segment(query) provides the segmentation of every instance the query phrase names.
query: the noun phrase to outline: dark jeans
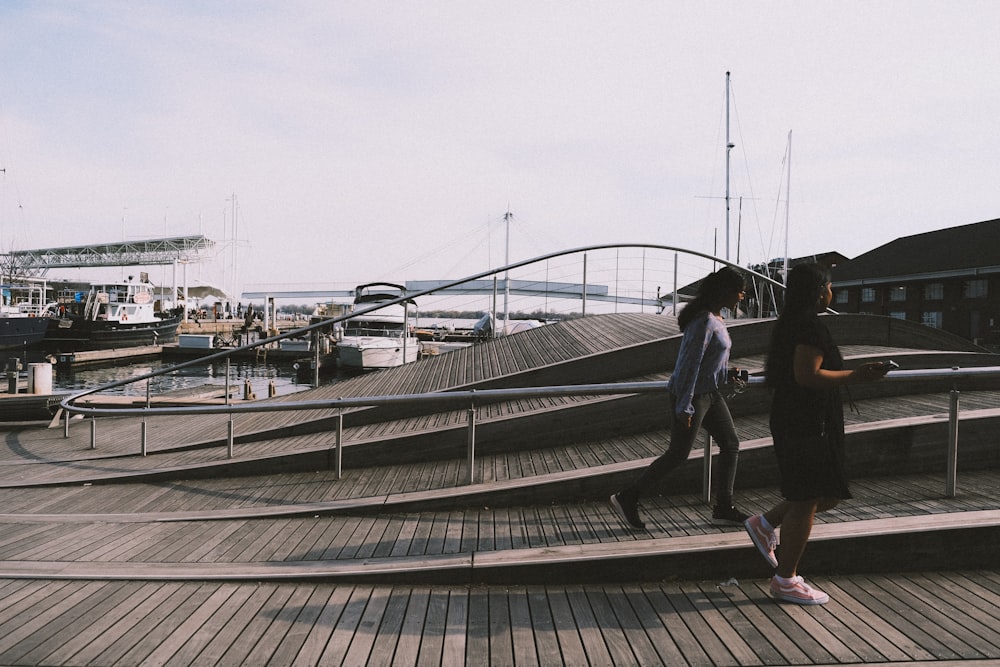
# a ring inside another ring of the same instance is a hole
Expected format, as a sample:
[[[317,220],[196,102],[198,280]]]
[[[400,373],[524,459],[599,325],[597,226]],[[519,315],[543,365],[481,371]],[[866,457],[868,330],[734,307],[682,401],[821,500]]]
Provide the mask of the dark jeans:
[[[627,499],[634,500],[647,493],[667,474],[687,460],[702,426],[719,445],[720,453],[718,458],[719,470],[717,496],[718,504],[726,506],[731,505],[739,452],[739,441],[729,408],[719,391],[695,395],[692,402],[695,409],[690,429],[675,411],[676,400],[673,394],[668,392],[670,410],[673,418],[669,448],[646,469],[636,483],[622,493]]]

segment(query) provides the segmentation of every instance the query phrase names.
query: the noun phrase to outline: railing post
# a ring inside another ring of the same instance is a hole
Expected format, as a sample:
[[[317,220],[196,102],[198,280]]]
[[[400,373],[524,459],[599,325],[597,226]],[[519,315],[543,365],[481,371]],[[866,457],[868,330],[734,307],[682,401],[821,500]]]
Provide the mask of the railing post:
[[[321,338],[319,329],[312,330],[313,354],[313,388],[318,388],[320,385],[320,365],[321,361],[320,350],[320,344]]]
[[[91,421],[91,439],[91,449],[95,451],[97,447],[96,440],[96,416],[92,416]]]
[[[704,449],[703,464],[703,472],[702,501],[709,504],[711,499],[712,459],[712,437],[706,434],[706,440]]]
[[[476,423],[475,406],[474,401],[468,411],[468,428],[467,451],[467,473],[466,480],[467,484],[471,484],[475,483],[475,475],[474,471],[475,463],[475,429]]]
[[[147,421],[144,416],[141,425],[141,454],[143,457],[147,456]]]
[[[227,455],[230,460],[234,457],[234,430],[235,432],[233,413],[230,411],[227,427]]]
[[[336,435],[335,446],[335,476],[338,481],[342,476],[342,456],[343,434],[343,407],[338,407]]]
[[[69,410],[64,410],[64,438],[67,439],[69,438],[70,414]]]
[[[960,392],[954,387],[950,392],[949,411],[949,431],[945,488],[945,495],[948,499],[956,496],[957,478],[958,438],[959,418],[959,400]]]

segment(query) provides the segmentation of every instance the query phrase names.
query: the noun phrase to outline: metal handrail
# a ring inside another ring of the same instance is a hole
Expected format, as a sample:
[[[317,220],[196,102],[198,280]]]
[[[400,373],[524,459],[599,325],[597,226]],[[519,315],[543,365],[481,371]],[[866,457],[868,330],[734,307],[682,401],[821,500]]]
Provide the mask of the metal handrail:
[[[668,381],[631,382],[453,391],[398,395],[356,397],[302,401],[272,401],[237,404],[153,407],[147,403],[144,407],[122,408],[72,406],[71,399],[64,399],[65,437],[69,437],[70,412],[91,417],[91,448],[96,449],[96,416],[139,416],[143,417],[141,453],[146,454],[146,419],[150,416],[228,414],[228,456],[233,458],[234,414],[245,413],[329,409],[337,410],[337,425],[335,459],[338,479],[341,471],[343,435],[343,410],[349,408],[402,405],[447,404],[468,406],[467,483],[474,483],[475,437],[475,407],[479,404],[522,399],[573,396],[604,396],[628,394],[666,392]],[[959,409],[958,381],[974,378],[1000,376],[1000,366],[966,368],[898,370],[889,372],[882,381],[911,381],[917,379],[951,379],[946,485],[946,497],[954,497],[956,488]],[[705,480],[702,497],[707,501],[710,496],[711,442],[707,442],[705,452]],[[751,376],[746,383],[750,386],[764,386],[763,376]]]

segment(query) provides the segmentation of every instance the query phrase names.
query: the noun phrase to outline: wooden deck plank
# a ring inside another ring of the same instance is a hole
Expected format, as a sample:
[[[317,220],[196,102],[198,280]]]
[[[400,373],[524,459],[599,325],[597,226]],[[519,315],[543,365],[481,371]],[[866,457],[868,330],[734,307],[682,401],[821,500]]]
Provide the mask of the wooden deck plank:
[[[1000,580],[996,572],[920,573],[893,579],[844,577],[816,581],[834,597],[829,605],[809,609],[768,601],[761,582],[717,589],[712,582],[602,586],[463,587],[298,585],[74,583],[60,585],[29,583],[23,599],[31,600],[34,614],[24,621],[16,614],[21,629],[0,639],[0,661],[20,664],[30,657],[46,664],[111,663],[114,659],[162,664],[339,664],[344,658],[390,664],[400,656],[396,664],[443,664],[447,632],[452,649],[462,646],[461,659],[474,655],[480,664],[609,664],[675,664],[680,660],[696,664],[799,664],[822,660],[828,664],[949,659],[1000,659],[991,604]],[[930,611],[930,616],[901,622],[902,612],[886,623],[869,603],[881,595],[896,611],[909,610],[908,617]],[[956,627],[937,632],[937,644],[929,644],[927,628],[949,616]],[[963,603],[970,595],[983,600],[970,608]],[[851,648],[830,651],[832,641]],[[849,586],[857,586],[860,598],[847,593]],[[340,661],[322,662],[337,655]]]
[[[163,651],[171,655],[180,646],[170,640],[177,627],[183,624],[202,606],[212,600],[218,589],[218,585],[207,585],[196,587],[186,587],[182,588],[183,598],[177,600],[178,604],[159,607],[148,617],[138,624],[142,629],[141,635],[133,634],[131,638],[133,644],[121,656],[120,660],[126,664],[144,664],[153,651]]]
[[[263,637],[273,623],[275,617],[292,596],[295,587],[287,585],[277,585],[266,589],[261,596],[254,596],[251,602],[244,606],[247,613],[242,616],[245,622],[240,629],[239,635],[230,644],[216,664],[223,665],[238,665],[253,664],[248,661],[251,653],[261,642]]]
[[[425,619],[421,627],[419,651],[416,655],[415,665],[438,665],[449,664],[443,661],[442,653],[444,648],[444,639],[449,612],[450,592],[446,589],[436,587],[429,590]]]
[[[271,608],[266,608],[262,616],[269,620],[252,649],[246,654],[245,665],[266,665],[274,655],[276,648],[281,647],[314,591],[312,585],[283,585],[279,587],[282,603]],[[297,650],[298,646],[293,638],[287,646],[291,650]]]
[[[148,631],[191,594],[183,585],[173,583],[149,589],[147,597],[114,625],[94,643],[85,647],[73,657],[83,664],[111,664],[117,661]]]
[[[175,665],[179,667],[186,665],[203,664],[213,664],[218,655],[214,656],[206,650],[217,638],[226,636],[233,620],[241,609],[255,592],[255,588],[239,585],[220,586],[219,593],[229,590],[230,594],[219,605],[213,605],[214,609],[210,615],[199,613],[200,623],[191,634],[189,638],[164,664],[168,666]]]
[[[424,587],[415,587],[408,590],[408,598],[391,655],[381,648],[376,649],[375,654],[383,655],[387,658],[391,657],[391,661],[382,660],[383,664],[390,664],[394,666],[416,665],[418,656],[421,646],[421,640],[425,625],[428,620],[428,613],[431,589]],[[384,632],[384,624],[380,629],[380,634]]]
[[[234,657],[230,652],[233,647],[239,645],[233,653],[238,654],[245,649],[247,643],[256,641],[256,637],[248,636],[247,629],[272,597],[277,589],[277,585],[265,583],[253,586],[243,586],[244,594],[238,597],[234,596],[230,598],[231,607],[227,609],[229,616],[223,620],[223,626],[206,638],[197,659],[205,664],[220,665]]]
[[[445,624],[441,652],[441,665],[452,665],[465,664],[468,630],[469,598],[468,588],[460,591],[450,591],[447,618]]]
[[[295,636],[303,630],[307,632],[301,641],[298,653],[292,657],[286,652],[273,656],[271,662],[276,665],[285,664],[321,665],[320,659],[335,627],[353,592],[353,588],[347,585],[332,587],[317,587],[311,602],[310,612],[305,623],[296,623]]]
[[[354,664],[358,665],[367,664],[372,656],[372,650],[378,637],[378,630],[383,614],[391,599],[392,591],[390,587],[379,587],[371,590],[364,609],[359,618],[358,625],[363,631],[359,632],[354,632],[348,649],[341,664],[348,665]]]
[[[172,662],[179,665],[191,664],[199,651],[201,642],[195,641],[195,637],[205,638],[204,627],[237,591],[238,586],[230,584],[221,584],[202,601],[194,602],[194,597],[188,600],[193,603],[186,608],[182,605],[178,610],[176,626],[163,636],[156,636],[150,644],[152,649],[142,660],[145,664],[165,665]],[[146,647],[140,649],[137,645],[136,650],[145,651]]]

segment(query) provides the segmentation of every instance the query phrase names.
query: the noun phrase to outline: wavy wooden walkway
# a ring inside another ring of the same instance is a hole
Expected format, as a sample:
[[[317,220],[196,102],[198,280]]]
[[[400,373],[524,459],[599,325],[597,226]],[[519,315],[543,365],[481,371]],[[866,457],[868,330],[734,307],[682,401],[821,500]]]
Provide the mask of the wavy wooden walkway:
[[[961,471],[957,497],[943,498],[943,468],[908,473],[892,460],[899,445],[923,452],[938,436],[948,396],[935,392],[858,396],[849,431],[863,467],[890,466],[855,480],[855,499],[820,518],[803,567],[809,580],[831,593],[832,603],[814,609],[775,604],[765,593],[768,571],[740,528],[713,527],[698,492],[699,454],[671,482],[669,493],[643,501],[649,532],[626,531],[606,504],[607,493],[661,451],[667,436],[661,427],[551,445],[522,442],[477,457],[477,484],[465,486],[462,458],[349,466],[340,480],[323,465],[304,471],[278,469],[278,461],[329,451],[331,434],[320,429],[278,438],[297,423],[328,416],[292,412],[241,421],[240,432],[256,434],[237,446],[237,464],[258,460],[271,474],[232,473],[209,420],[156,420],[151,456],[137,457],[138,423],[133,419],[98,420],[99,450],[90,451],[87,426],[74,423],[68,441],[59,427],[0,431],[0,665],[363,665],[367,664],[624,665],[939,664],[1000,661],[1000,467],[991,464]],[[329,396],[405,392],[578,377],[620,379],[669,373],[649,360],[670,357],[670,322],[648,316],[595,317],[594,327],[546,327],[544,336],[516,337],[441,364],[422,363],[314,391]],[[756,398],[740,395],[734,403],[744,441],[739,504],[752,512],[776,502],[765,421]],[[464,428],[460,412],[407,416],[350,426],[347,438],[369,445],[415,434],[432,443]],[[499,430],[600,412],[608,398],[492,405],[482,415]],[[963,431],[973,442],[988,441],[1000,416],[998,393],[986,387],[962,393]],[[949,354],[931,345],[923,352],[885,340],[867,340],[844,351],[859,358],[911,354],[914,364],[946,362]],[[761,337],[751,324],[745,331],[743,366],[753,369]]]

